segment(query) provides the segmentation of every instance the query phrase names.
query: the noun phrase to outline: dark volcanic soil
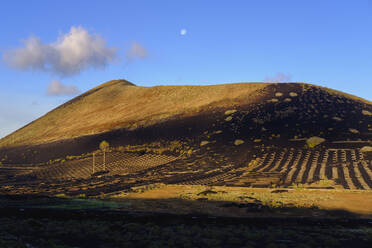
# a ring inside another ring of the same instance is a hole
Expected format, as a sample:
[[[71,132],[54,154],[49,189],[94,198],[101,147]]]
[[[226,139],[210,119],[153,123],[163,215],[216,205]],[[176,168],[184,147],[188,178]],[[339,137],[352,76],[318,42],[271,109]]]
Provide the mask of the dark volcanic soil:
[[[296,184],[310,184],[331,179],[330,185],[323,185],[323,188],[370,189],[372,185],[372,167],[370,154],[360,153],[360,148],[371,144],[372,128],[371,118],[372,106],[365,102],[309,85],[289,83],[271,85],[249,105],[240,105],[238,100],[226,103],[225,108],[215,108],[213,104],[200,110],[198,114],[189,117],[175,116],[155,125],[129,130],[122,129],[104,133],[35,146],[7,148],[0,149],[0,156],[4,165],[3,172],[12,175],[12,168],[24,169],[16,181],[36,179],[44,181],[71,178],[90,178],[92,172],[92,157],[89,153],[98,149],[98,144],[103,140],[109,141],[111,147],[124,147],[119,153],[114,151],[107,155],[109,160],[107,166],[110,176],[121,175],[128,181],[147,183],[197,184],[263,187],[278,186],[288,186]],[[325,138],[324,142],[312,149],[307,146],[306,139],[314,136]],[[68,156],[84,154],[85,158],[76,158],[72,161],[60,162]],[[102,153],[96,156],[97,169],[102,169]],[[156,152],[150,144],[160,143]],[[59,158],[50,165],[44,163]],[[7,183],[12,178],[6,177]]]

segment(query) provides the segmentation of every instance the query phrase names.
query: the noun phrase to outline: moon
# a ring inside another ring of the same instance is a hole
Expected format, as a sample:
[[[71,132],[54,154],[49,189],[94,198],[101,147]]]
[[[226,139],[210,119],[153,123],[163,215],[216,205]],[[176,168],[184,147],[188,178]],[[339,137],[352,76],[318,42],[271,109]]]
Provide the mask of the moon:
[[[187,31],[186,29],[181,29],[180,34],[182,35],[186,35]]]

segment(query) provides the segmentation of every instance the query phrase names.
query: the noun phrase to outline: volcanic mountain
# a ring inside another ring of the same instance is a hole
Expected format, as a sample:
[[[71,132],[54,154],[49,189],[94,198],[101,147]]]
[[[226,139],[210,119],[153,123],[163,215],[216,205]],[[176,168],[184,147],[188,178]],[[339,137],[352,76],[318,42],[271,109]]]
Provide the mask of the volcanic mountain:
[[[275,184],[285,186],[301,183],[313,187],[319,186],[319,182],[327,181],[327,187],[354,189],[372,189],[372,165],[369,151],[372,137],[372,102],[339,91],[303,83],[243,83],[202,86],[165,86],[141,87],[124,80],[113,80],[94,88],[64,104],[6,137],[0,140],[0,159],[5,168],[24,168],[14,178],[26,180],[41,180],[90,179],[96,170],[104,170],[106,177],[120,176],[128,182],[221,185],[265,187]],[[104,139],[111,145],[104,157],[98,146]]]

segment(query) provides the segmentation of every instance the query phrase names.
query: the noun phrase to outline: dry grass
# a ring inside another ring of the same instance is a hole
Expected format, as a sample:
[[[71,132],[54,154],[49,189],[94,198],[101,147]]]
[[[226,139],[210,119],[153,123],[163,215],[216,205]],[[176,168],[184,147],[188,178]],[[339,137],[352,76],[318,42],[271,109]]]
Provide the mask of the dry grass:
[[[132,86],[123,80],[113,80],[93,89],[53,110],[47,114],[8,136],[0,140],[0,146],[36,144],[71,138],[103,132],[119,128],[123,128],[134,129],[140,126],[145,126],[153,124],[175,115],[181,115],[185,116],[192,115],[199,112],[204,107],[211,104],[218,107],[222,107],[238,98],[243,98],[247,102],[251,101],[249,95],[267,86],[269,84],[255,83],[245,83],[224,85],[202,86],[166,86],[144,87]]]
[[[238,104],[243,105],[255,102],[260,99],[267,86],[276,84],[264,83],[243,83],[202,86],[165,86],[143,87],[136,86],[124,80],[114,80],[103,84],[77,97],[55,109],[40,118],[0,140],[0,147],[46,143],[59,140],[100,133],[120,128],[133,129],[154,124],[176,116],[180,118],[197,114],[201,111],[216,107],[233,108]],[[372,102],[345,93],[323,87],[301,83],[297,83],[306,90],[316,86],[331,93],[369,104]]]

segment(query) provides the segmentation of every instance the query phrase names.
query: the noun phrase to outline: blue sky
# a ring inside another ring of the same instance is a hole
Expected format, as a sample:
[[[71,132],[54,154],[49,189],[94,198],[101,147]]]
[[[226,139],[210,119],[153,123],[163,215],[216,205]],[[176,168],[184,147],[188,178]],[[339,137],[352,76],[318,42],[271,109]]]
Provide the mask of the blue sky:
[[[3,1],[0,12],[0,116],[0,137],[6,135],[72,98],[77,91],[83,92],[105,81],[122,78],[141,86],[176,84],[213,84],[239,82],[259,82],[282,75],[287,81],[312,83],[340,90],[372,100],[372,1],[311,0],[307,1],[252,1],[180,1],[87,1],[35,1],[13,1]],[[73,28],[78,29],[88,35],[92,44],[97,44],[100,51],[66,67],[55,59],[67,50],[56,49],[63,43],[61,39],[71,34]],[[31,36],[36,38],[42,48],[38,56],[48,51],[58,55],[42,58],[43,67],[28,60],[33,52],[15,53],[25,47]],[[56,87],[49,91],[53,81]],[[81,66],[76,71],[72,66]],[[187,33],[180,35],[183,28]]]

